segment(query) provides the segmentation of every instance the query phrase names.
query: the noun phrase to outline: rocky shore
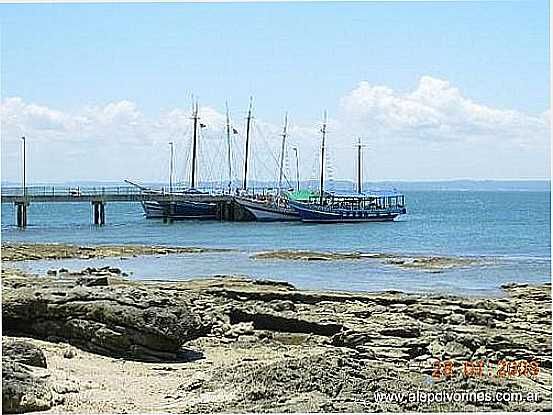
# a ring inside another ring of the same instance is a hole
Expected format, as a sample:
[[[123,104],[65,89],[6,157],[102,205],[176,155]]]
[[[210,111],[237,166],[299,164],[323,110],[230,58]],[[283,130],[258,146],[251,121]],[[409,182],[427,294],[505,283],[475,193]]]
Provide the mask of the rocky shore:
[[[14,269],[3,269],[3,412],[49,411],[58,413],[79,412],[345,412],[400,411],[551,411],[551,285],[535,286],[516,284],[504,286],[505,298],[485,298],[406,294],[397,292],[357,293],[299,290],[288,283],[225,277],[177,282],[142,283],[125,279],[122,270],[108,267],[40,276],[29,275]],[[468,391],[536,393],[536,401],[500,401],[430,403],[377,401],[374,393],[414,391]],[[502,360],[537,362],[538,372],[513,371],[505,376],[497,375]],[[487,373],[464,372],[465,362],[487,361],[491,370]],[[50,247],[41,252],[56,255],[56,249]],[[444,363],[453,370],[441,370]]]
[[[192,247],[177,247],[134,245],[105,245],[85,246],[62,244],[20,244],[2,243],[2,261],[14,261],[48,259],[67,259],[71,258],[86,259],[112,257],[130,257],[142,255],[160,255],[207,252],[216,251],[229,251],[226,249],[219,249]]]
[[[289,250],[279,250],[277,251],[260,252],[251,255],[251,258],[259,260],[288,260],[311,261],[353,260],[377,260],[396,267],[410,269],[418,269],[435,273],[447,269],[465,267],[476,265],[486,265],[485,261],[481,259],[462,257],[430,256],[377,253],[349,252],[342,253],[338,252],[320,252]]]
[[[87,259],[113,257],[126,258],[147,255],[161,255],[232,251],[231,249],[217,248],[183,247],[132,245],[110,245],[84,246],[61,244],[15,244],[3,243],[2,248],[2,261],[77,259]],[[320,252],[296,250],[277,250],[273,251],[251,253],[250,258],[256,260],[319,261],[358,260],[370,260],[377,261],[400,268],[420,270],[435,273],[448,269],[483,265],[487,265],[491,259],[484,260],[480,258],[467,257],[432,256],[361,252]]]

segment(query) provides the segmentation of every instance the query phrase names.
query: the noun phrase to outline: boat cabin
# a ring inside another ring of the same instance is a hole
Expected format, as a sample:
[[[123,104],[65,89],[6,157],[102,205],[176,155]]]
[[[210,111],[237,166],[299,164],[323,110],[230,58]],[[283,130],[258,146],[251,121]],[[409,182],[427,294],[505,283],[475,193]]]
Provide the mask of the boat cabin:
[[[325,196],[323,199],[323,205],[337,209],[356,210],[373,210],[401,208],[405,208],[405,196],[395,191],[389,191],[368,191],[359,193],[357,192],[325,192]]]

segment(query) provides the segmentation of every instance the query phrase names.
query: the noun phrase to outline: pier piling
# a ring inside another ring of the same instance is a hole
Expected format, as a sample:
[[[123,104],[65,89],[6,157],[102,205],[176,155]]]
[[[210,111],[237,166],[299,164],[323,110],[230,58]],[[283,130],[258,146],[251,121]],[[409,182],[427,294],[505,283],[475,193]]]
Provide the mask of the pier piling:
[[[234,200],[229,201],[224,201],[217,203],[217,219],[223,221],[232,221],[236,222],[253,221],[255,220],[255,217]]]
[[[166,223],[173,223],[176,212],[176,204],[173,202],[171,202],[165,206],[163,214],[163,222]]]
[[[27,208],[29,204],[29,203],[25,201],[21,201],[19,202],[15,202],[16,209],[17,213],[17,227],[22,228],[28,227],[27,226]]]
[[[93,221],[94,225],[100,225],[100,226],[105,224],[105,202],[101,201],[92,201],[93,211]]]
[[[223,221],[231,221],[233,220],[234,212],[234,207],[233,202],[224,201],[224,202],[217,203],[217,211],[216,216],[218,220]]]

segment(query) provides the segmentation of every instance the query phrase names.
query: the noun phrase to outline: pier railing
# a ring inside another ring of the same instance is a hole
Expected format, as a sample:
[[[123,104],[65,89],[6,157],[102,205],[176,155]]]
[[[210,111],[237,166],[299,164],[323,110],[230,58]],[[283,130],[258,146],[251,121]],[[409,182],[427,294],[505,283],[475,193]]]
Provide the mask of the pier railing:
[[[20,197],[27,196],[31,197],[36,196],[79,196],[83,195],[92,196],[115,195],[135,195],[144,193],[141,189],[130,186],[89,187],[71,186],[30,186],[25,188],[21,187],[1,187],[1,195],[8,197]]]
[[[108,199],[111,197],[119,198],[124,197],[136,197],[137,200],[154,200],[158,199],[165,200],[171,194],[179,200],[183,199],[201,199],[206,197],[224,197],[238,194],[251,197],[259,197],[274,193],[276,189],[272,187],[249,188],[247,192],[242,190],[238,190],[229,191],[228,189],[216,188],[205,189],[206,193],[194,193],[186,192],[187,188],[173,186],[172,192],[168,186],[152,189],[143,189],[133,186],[91,186],[87,187],[77,186],[51,186],[27,186],[26,188],[10,186],[0,186],[2,199],[3,203],[8,202],[12,202],[16,199],[27,198],[31,200],[42,201],[46,198],[57,199],[51,201],[56,201],[62,198],[74,199],[95,197]]]
[[[13,203],[54,202],[130,202],[153,201],[177,201],[181,200],[206,201],[213,202],[226,200],[229,196],[228,194],[212,192],[213,193],[176,193],[179,191],[174,188],[172,193],[165,187],[153,190],[142,189],[132,186],[114,186],[92,187],[68,186],[30,186],[25,188],[21,187],[1,187],[1,199],[2,203]]]

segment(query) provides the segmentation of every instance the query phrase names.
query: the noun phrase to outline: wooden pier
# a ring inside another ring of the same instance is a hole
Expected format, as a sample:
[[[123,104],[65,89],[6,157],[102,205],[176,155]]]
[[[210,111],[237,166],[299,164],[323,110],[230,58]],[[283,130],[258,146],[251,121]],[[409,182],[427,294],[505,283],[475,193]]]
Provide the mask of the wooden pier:
[[[90,203],[92,207],[92,223],[99,226],[106,224],[105,205],[110,202],[135,202],[153,201],[174,202],[185,201],[217,203],[217,216],[219,220],[241,221],[250,219],[246,212],[234,201],[234,197],[229,194],[173,194],[162,192],[156,193],[144,191],[132,186],[102,187],[67,187],[45,186],[24,187],[6,187],[1,189],[1,203],[13,203],[16,208],[16,222],[18,227],[25,228],[27,224],[27,216],[28,206],[32,203]],[[167,221],[171,220],[169,211]]]

